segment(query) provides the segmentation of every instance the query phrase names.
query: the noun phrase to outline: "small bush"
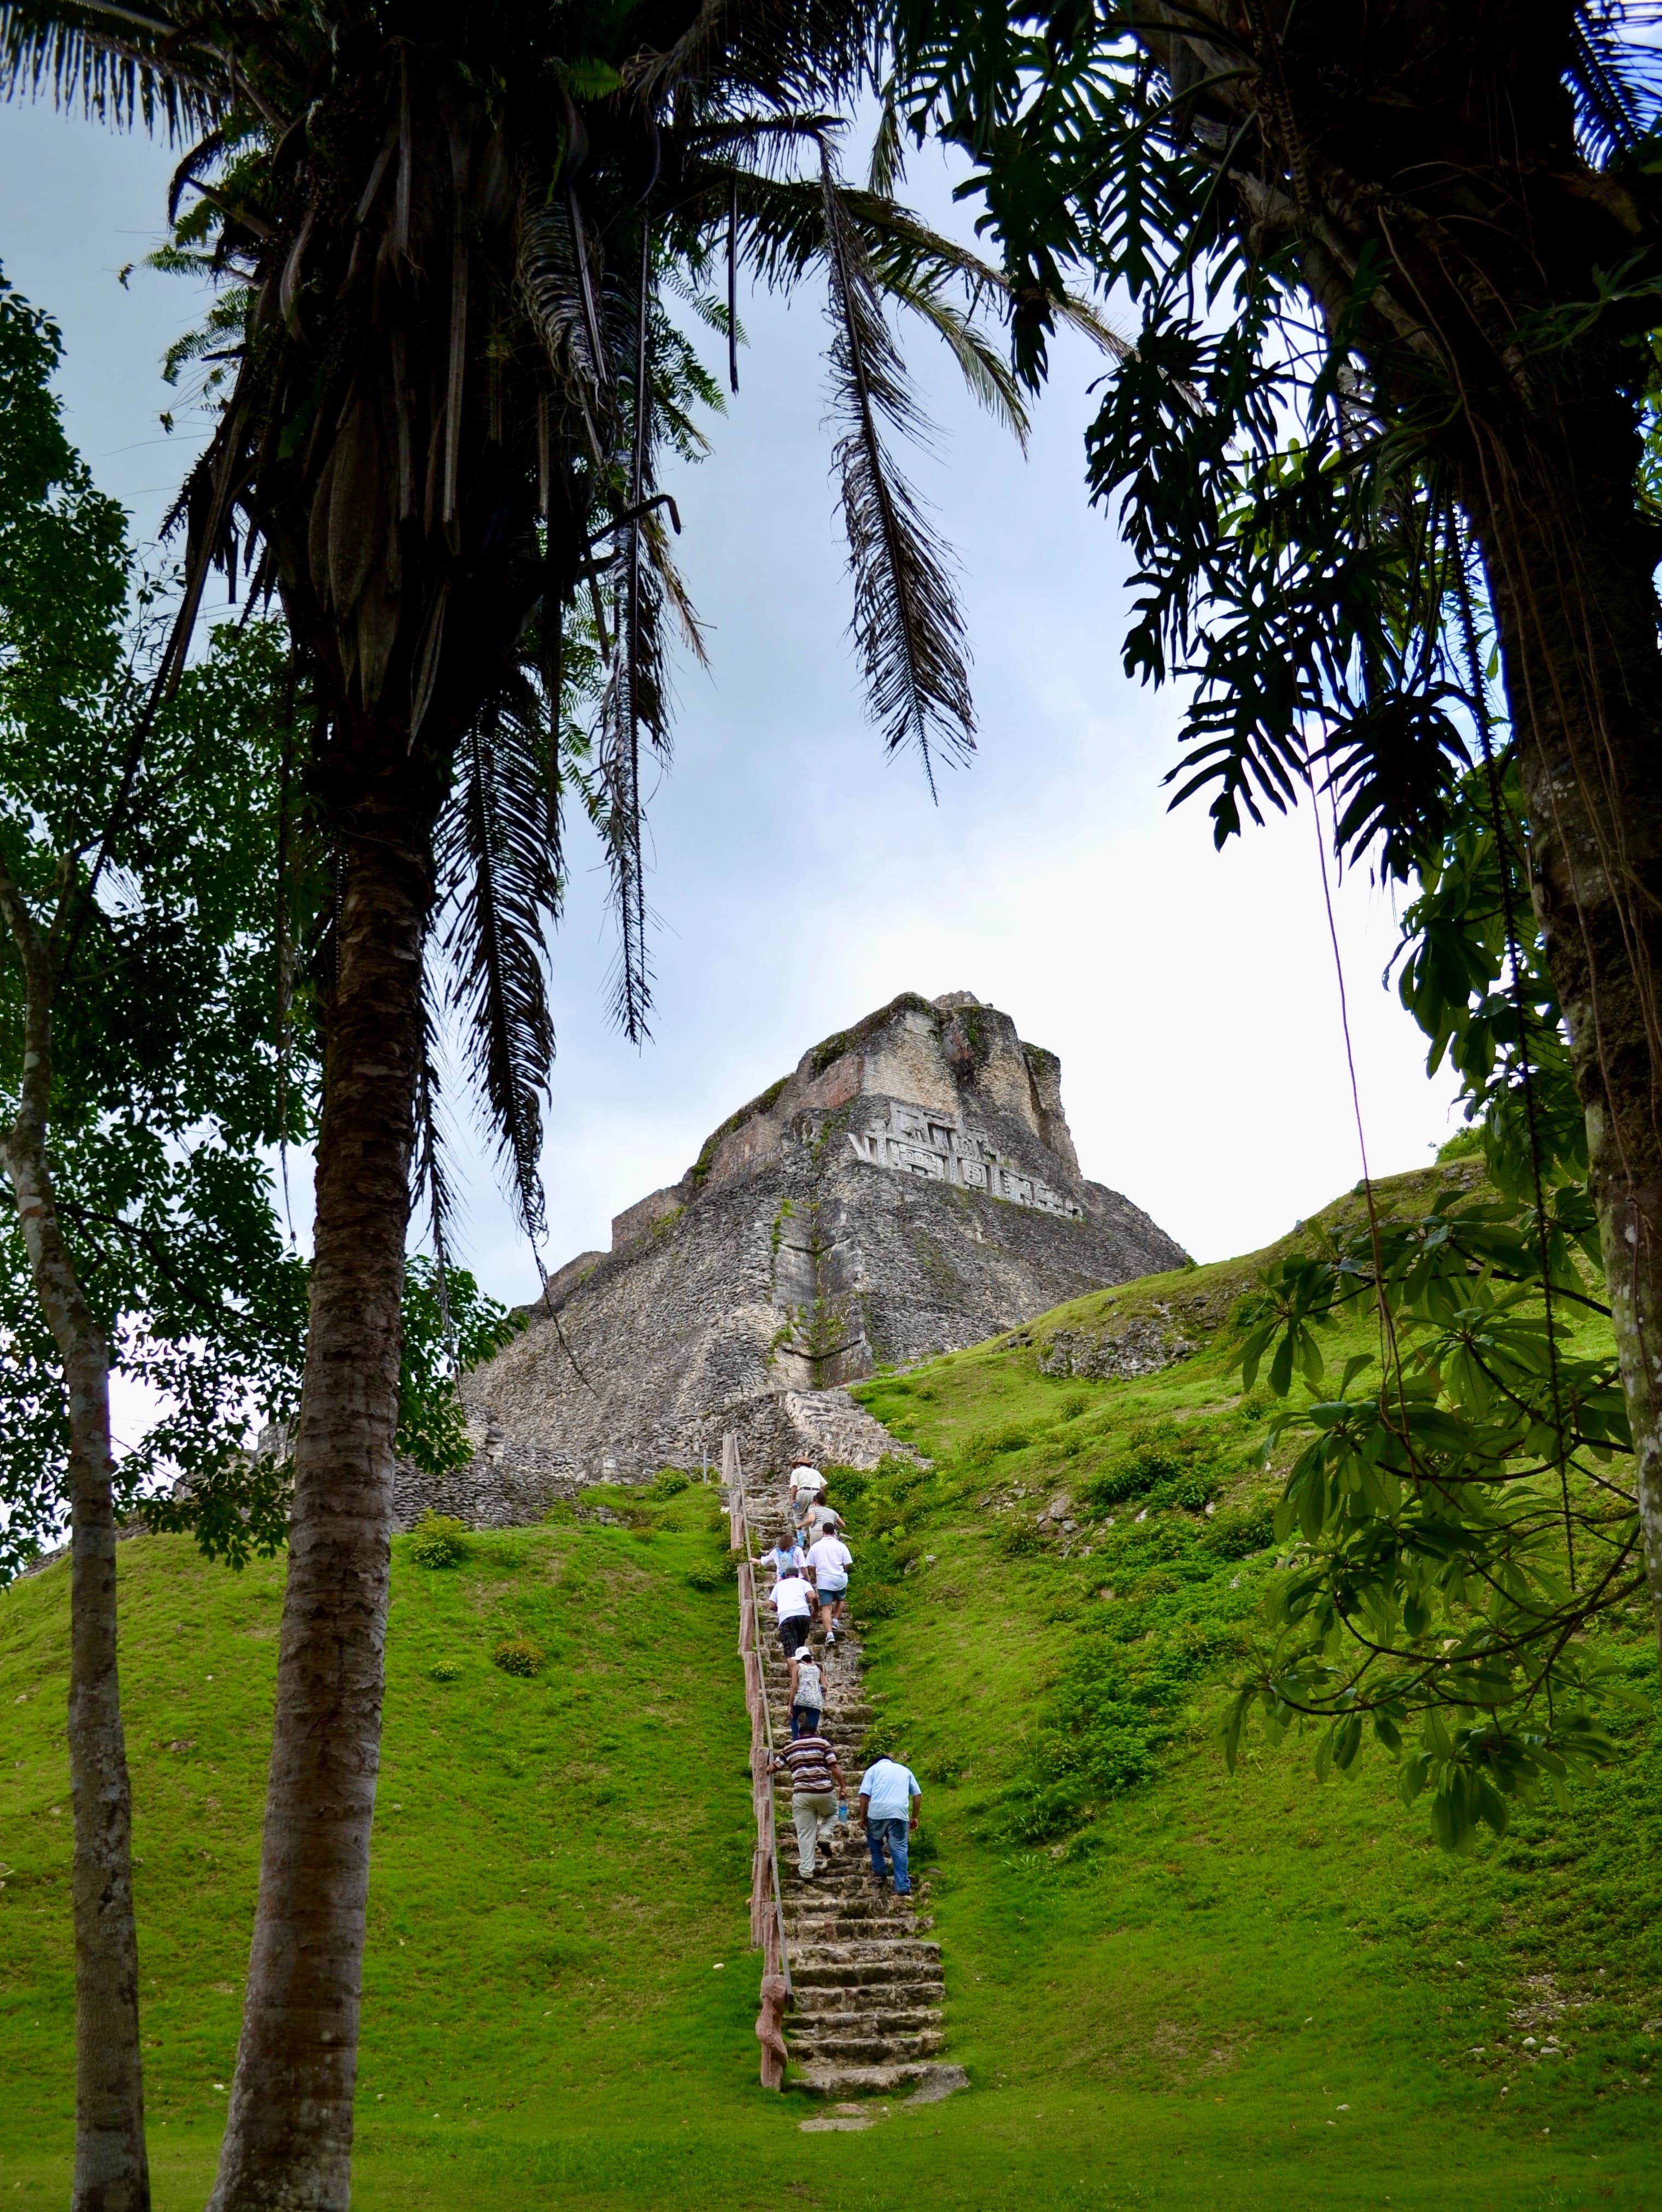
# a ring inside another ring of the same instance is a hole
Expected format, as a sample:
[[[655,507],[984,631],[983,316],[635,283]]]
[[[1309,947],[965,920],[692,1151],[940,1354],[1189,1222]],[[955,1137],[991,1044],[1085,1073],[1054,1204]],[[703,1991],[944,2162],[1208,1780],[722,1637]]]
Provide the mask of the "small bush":
[[[682,1470],[666,1466],[659,1471],[651,1485],[646,1487],[644,1495],[653,1501],[666,1502],[679,1495],[693,1486],[693,1478]]]
[[[827,1495],[845,1515],[860,1505],[872,1481],[872,1472],[828,1463],[821,1469],[828,1486]]]
[[[897,1595],[893,1590],[881,1588],[868,1588],[858,1599],[858,1613],[861,1621],[865,1622],[886,1620],[893,1617],[897,1609]]]
[[[540,1673],[545,1662],[545,1653],[540,1645],[528,1637],[506,1639],[496,1647],[492,1656],[494,1663],[504,1672],[519,1678],[531,1678]]]
[[[995,1540],[996,1549],[1001,1556],[1010,1559],[1036,1555],[1046,1548],[1036,1523],[1021,1516],[1005,1520],[999,1527]]]
[[[870,1724],[862,1740],[860,1755],[863,1764],[869,1765],[884,1757],[901,1759],[901,1730],[897,1722],[878,1716]]]
[[[1101,1510],[1146,1493],[1163,1481],[1182,1473],[1181,1465],[1174,1455],[1145,1447],[1120,1456],[1088,1482],[1083,1492],[1083,1502],[1091,1509]]]
[[[1217,1514],[1201,1540],[1206,1549],[1226,1559],[1240,1559],[1269,1547],[1275,1540],[1273,1507],[1266,1503]]]
[[[1215,1496],[1219,1486],[1218,1479],[1210,1474],[1192,1472],[1162,1487],[1160,1495],[1161,1502],[1192,1512],[1201,1512]]]
[[[460,1679],[464,1670],[460,1663],[454,1659],[442,1658],[434,1662],[428,1670],[429,1679],[440,1683],[450,1683]]]
[[[411,1534],[409,1550],[416,1563],[429,1569],[447,1569],[459,1565],[467,1553],[465,1526],[458,1519],[428,1511],[422,1514]]]
[[[720,1593],[733,1583],[737,1571],[737,1556],[729,1556],[698,1565],[688,1571],[685,1580],[694,1589],[707,1594]]]
[[[971,1437],[965,1449],[965,1456],[974,1462],[985,1462],[998,1455],[1024,1449],[1034,1442],[1032,1431],[1025,1426],[1013,1425],[981,1431]]]

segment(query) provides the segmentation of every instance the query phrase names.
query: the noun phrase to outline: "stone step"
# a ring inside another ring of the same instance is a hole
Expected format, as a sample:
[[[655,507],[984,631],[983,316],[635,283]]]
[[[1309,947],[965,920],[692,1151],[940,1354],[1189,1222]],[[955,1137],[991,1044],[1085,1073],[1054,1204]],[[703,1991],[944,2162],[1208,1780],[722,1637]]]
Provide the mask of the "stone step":
[[[795,1949],[833,1950],[851,1942],[867,1944],[917,1941],[923,1933],[913,1914],[901,1912],[864,1915],[845,1910],[832,1898],[793,1911],[787,1892],[785,1917],[788,1937]]]
[[[796,1872],[796,1837],[793,1828],[780,1830],[775,1837],[783,1869],[788,1873],[787,1887],[804,1895],[816,1891],[864,1897],[876,1905],[894,1896],[884,1878],[882,1888],[863,1847],[857,1851],[845,1845],[840,1852],[828,1853],[824,1841],[819,1843],[817,1871],[805,1880]],[[916,1892],[907,1892],[897,1904],[905,1910],[907,1898],[915,1905]],[[788,1851],[791,1864],[785,1866]]]
[[[858,1885],[829,1881],[820,1873],[805,1885],[798,1878],[786,1878],[785,1902],[788,1918],[794,1913],[804,1918],[831,1915],[865,1924],[887,1923],[915,1917],[914,1909],[907,1900],[896,1900],[887,1894],[880,1896],[869,1880]],[[909,1927],[903,1933],[917,1932]]]
[[[794,1917],[788,1911],[786,1917],[786,1939],[794,1954],[800,1949],[876,1938],[888,1934],[899,1938],[912,1938],[918,1932],[914,1926],[898,1925],[891,1928],[850,1915],[824,1914]]]
[[[849,2010],[860,1999],[863,2016],[870,2016],[875,2009],[880,2017],[897,2019],[923,2010],[937,2014],[943,2002],[944,1984],[939,1978],[864,1984],[817,1984],[797,1981],[793,1963],[793,1983],[799,2016],[821,2020],[831,2010]]]
[[[934,2062],[915,2061],[877,2065],[809,2064],[793,2075],[793,2084],[808,2093],[827,2098],[849,2098],[863,2095],[886,2095],[915,2084],[916,2092],[934,2098],[968,2086],[967,2075],[961,2068]]]
[[[899,2034],[923,2033],[941,2027],[943,2014],[939,2005],[891,2005],[886,2002],[861,2009],[811,2010],[800,2002],[792,2018],[796,2025],[786,2025],[792,2037],[810,2033],[818,2039],[828,2035],[875,2033]]]
[[[878,1894],[869,1879],[854,1883],[830,1879],[822,1872],[805,1880],[792,1868],[784,1867],[783,1900],[788,1918],[834,1917],[858,1921],[863,1929],[875,1935],[915,1935],[915,1905],[907,1899],[894,1899],[886,1893]]]
[[[806,1914],[822,1912],[888,1923],[915,1912],[918,1905],[915,1893],[897,1899],[886,1888],[880,1891],[867,1871],[853,1876],[822,1867],[811,1876],[804,1878],[792,1863],[786,1863],[783,1846],[780,1851],[783,1898],[788,1912],[792,1907]]]
[[[792,1983],[804,1990],[863,1990],[889,1986],[911,1988],[921,1982],[939,1980],[938,1968],[931,1972],[934,1962],[926,1960],[874,1957],[852,1959],[844,1956],[823,1962],[798,1951],[791,1957]],[[856,1947],[839,1946],[840,1951]]]
[[[940,2050],[945,2039],[937,2028],[907,2034],[865,2032],[822,2036],[798,2031],[793,2039],[787,2028],[787,2041],[794,2040],[803,2059],[871,2063],[911,2060],[929,2057]]]
[[[834,1705],[828,1711],[815,1732],[832,1743],[845,1759],[852,1756],[858,1759],[871,1723],[858,1717],[851,1717]],[[782,1755],[793,1741],[789,1709],[781,1703],[773,1709],[772,1735],[774,1751]]]
[[[829,1701],[823,1708],[822,1734],[827,1727],[851,1736],[870,1726],[875,1716],[875,1708],[837,1697],[833,1689]],[[790,1705],[782,1685],[779,1693],[770,1697],[770,1708],[776,1738],[781,1746],[790,1740]]]

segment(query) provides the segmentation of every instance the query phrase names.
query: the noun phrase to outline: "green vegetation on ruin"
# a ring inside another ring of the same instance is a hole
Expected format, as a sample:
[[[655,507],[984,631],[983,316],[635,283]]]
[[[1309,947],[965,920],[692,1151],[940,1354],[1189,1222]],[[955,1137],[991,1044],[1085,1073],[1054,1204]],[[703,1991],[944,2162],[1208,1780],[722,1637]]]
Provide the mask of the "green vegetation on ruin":
[[[1440,1853],[1382,1757],[1319,1786],[1296,1739],[1226,1775],[1210,1732],[1272,1565],[1263,1402],[1239,1396],[1228,1317],[1254,1270],[1248,1261],[1186,1270],[1077,1301],[1008,1339],[861,1387],[859,1395],[933,1467],[895,1459],[863,1483],[846,1480],[881,1740],[907,1753],[925,1782],[929,1905],[945,1948],[949,2057],[969,2067],[974,2091],[854,2137],[799,2134],[808,2100],[769,2099],[755,2083],[755,1958],[743,1948],[749,1800],[731,1567],[713,1490],[667,1478],[649,1491],[596,1490],[537,1528],[465,1537],[458,1560],[443,1530],[396,1543],[387,1732],[373,1868],[355,2202],[365,2212],[819,2206],[830,2212],[1045,2207],[1301,2212],[1340,2206],[1583,2212],[1656,2201],[1651,2063],[1662,2051],[1662,1767],[1641,1709],[1623,1764],[1462,1859]],[[205,2197],[228,2082],[252,1902],[282,1564],[209,1567],[179,1538],[137,1538],[120,1551],[157,2212],[193,2212]],[[65,2194],[71,2134],[64,1566],[59,1563],[0,1595],[0,2198],[45,2205]],[[1063,1349],[1137,1325],[1201,1347],[1160,1372],[1104,1382],[1040,1371]],[[1612,1650],[1648,1700],[1654,1657],[1639,1620]],[[492,1659],[513,1642],[542,1653],[540,1672],[515,1677]],[[1397,1184],[1414,1192],[1477,1169],[1464,1160]],[[1065,1497],[1072,1532],[1037,1516]]]

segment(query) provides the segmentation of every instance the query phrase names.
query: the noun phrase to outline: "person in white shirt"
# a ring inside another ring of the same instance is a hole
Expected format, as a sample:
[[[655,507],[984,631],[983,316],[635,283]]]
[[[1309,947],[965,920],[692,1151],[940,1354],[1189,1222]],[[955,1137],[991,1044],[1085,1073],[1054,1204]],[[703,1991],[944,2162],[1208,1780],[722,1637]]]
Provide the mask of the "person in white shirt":
[[[817,1468],[800,1461],[792,1468],[788,1480],[793,1523],[799,1529],[803,1528],[810,1510],[826,1487],[825,1479]]]
[[[828,1644],[836,1644],[836,1622],[842,1617],[852,1554],[840,1537],[828,1529],[818,1536],[807,1553],[807,1567],[815,1582],[820,1607],[822,1625]]]
[[[775,1612],[783,1652],[787,1660],[792,1657],[810,1636],[814,1592],[800,1570],[794,1565],[781,1572],[768,1596]]]

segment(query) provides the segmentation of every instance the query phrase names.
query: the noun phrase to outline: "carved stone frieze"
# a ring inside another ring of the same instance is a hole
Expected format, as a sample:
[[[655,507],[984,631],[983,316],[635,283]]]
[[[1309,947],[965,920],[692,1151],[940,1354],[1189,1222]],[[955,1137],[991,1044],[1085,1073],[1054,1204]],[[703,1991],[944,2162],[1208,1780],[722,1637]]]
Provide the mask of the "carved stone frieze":
[[[952,1115],[898,1102],[889,1103],[881,1120],[847,1133],[847,1142],[854,1157],[864,1164],[948,1183],[1010,1203],[1082,1221],[1087,1217],[1084,1206],[1026,1169],[1019,1160]]]

